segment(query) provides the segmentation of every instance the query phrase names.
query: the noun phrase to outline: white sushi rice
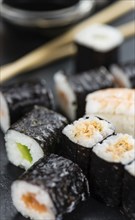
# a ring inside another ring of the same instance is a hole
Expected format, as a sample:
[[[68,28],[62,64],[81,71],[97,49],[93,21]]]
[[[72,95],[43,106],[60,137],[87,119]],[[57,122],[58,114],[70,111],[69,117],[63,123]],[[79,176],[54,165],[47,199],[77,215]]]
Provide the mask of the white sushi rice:
[[[123,41],[123,37],[120,31],[119,31],[111,26],[100,24],[96,24],[92,25],[88,28],[87,28],[82,31],[76,36],[75,41],[79,43],[80,44],[93,49],[96,51],[103,52],[107,52],[119,46]]]
[[[125,168],[131,175],[135,177],[135,160],[130,164],[125,166]]]
[[[8,129],[10,126],[10,117],[9,112],[8,105],[5,98],[2,93],[1,91],[0,93],[0,126],[3,132],[5,133]]]
[[[119,87],[131,88],[132,87],[129,80],[126,76],[126,74],[122,71],[118,65],[113,64],[110,68],[110,70],[113,75],[116,82]]]
[[[93,152],[99,157],[106,161],[111,162],[120,163],[124,164],[124,165],[129,163],[133,160],[135,159],[135,139],[131,138],[133,137],[127,134],[118,134],[107,138],[107,139],[102,142],[104,143],[98,144],[93,148]]]
[[[110,135],[112,135],[114,132],[114,128],[111,124],[104,120],[101,120],[96,117],[92,116],[84,116],[84,117],[79,119],[79,120],[74,121],[73,124],[68,125],[64,128],[62,132],[66,136],[73,142],[88,148],[91,148],[96,144],[104,139]]]
[[[77,105],[75,105],[76,101],[76,96],[74,92],[68,82],[66,77],[61,70],[60,72],[56,73],[54,77],[56,92],[59,104],[61,108],[66,115],[69,119],[73,120],[77,117],[76,116]]]
[[[31,184],[24,181],[18,180],[13,183],[11,189],[11,194],[13,202],[13,203],[16,208],[23,216],[28,217],[35,220],[55,220],[54,210],[54,206],[51,199],[49,195],[46,191],[39,187]],[[37,203],[43,207],[44,204],[46,210],[41,212],[36,209],[30,203],[25,203],[25,201],[22,196],[26,196],[30,194],[35,196],[33,197],[35,198]]]
[[[42,157],[43,157],[44,154],[42,149],[38,143],[35,140],[28,136],[22,133],[20,133],[16,131],[12,130],[8,130],[7,134],[5,136],[7,154],[10,162],[17,166],[20,166],[26,169],[28,169],[28,168]],[[17,143],[27,146],[27,147],[30,151],[30,153],[32,157],[32,162],[27,161],[29,160],[24,159],[21,153],[18,148]]]
[[[133,89],[117,88],[115,89],[108,89],[100,90],[91,94],[88,95],[86,99],[86,114],[91,115],[95,115],[103,118],[111,122],[115,127],[117,132],[120,133],[126,133],[130,135],[135,136],[135,90]]]

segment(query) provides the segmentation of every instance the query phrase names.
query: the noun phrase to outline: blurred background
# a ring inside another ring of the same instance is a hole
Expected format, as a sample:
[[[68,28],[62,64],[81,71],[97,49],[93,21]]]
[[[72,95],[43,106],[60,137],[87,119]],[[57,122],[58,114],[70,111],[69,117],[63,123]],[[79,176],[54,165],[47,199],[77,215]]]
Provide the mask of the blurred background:
[[[11,0],[3,0],[0,4],[1,17],[0,26],[0,39],[1,45],[0,60],[1,64],[9,63],[15,60],[53,38],[60,35],[82,20],[92,15],[110,4],[114,3],[116,0],[50,0]],[[120,61],[124,62],[130,60],[134,60],[134,55],[133,38],[130,38],[120,46]],[[123,16],[119,19],[113,22],[114,27],[119,25],[134,19],[134,13],[130,12]],[[72,69],[71,66],[74,60],[67,58],[67,65],[69,59],[70,61],[69,73]],[[65,61],[63,61],[64,65],[65,67]],[[60,60],[60,65],[62,65]],[[126,53],[123,52],[126,51]]]

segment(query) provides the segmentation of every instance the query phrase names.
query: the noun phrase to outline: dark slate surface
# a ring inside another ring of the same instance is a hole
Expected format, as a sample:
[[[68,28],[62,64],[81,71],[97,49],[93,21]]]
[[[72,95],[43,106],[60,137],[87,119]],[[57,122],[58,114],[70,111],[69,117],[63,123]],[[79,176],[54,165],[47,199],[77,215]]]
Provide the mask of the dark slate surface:
[[[5,149],[4,142],[4,137],[1,131],[0,134],[0,220],[25,220],[25,218],[18,214],[12,204],[10,193],[10,186],[13,180],[15,180],[23,171],[20,169],[15,167],[8,162]],[[7,29],[5,23],[1,21],[0,28],[0,43],[2,49],[0,53],[0,64],[7,63],[12,61],[23,55],[30,50],[31,50],[43,43],[45,41],[45,37],[41,36],[39,37],[32,35],[32,41],[30,35],[20,34],[10,29]],[[91,198],[89,200],[79,205],[76,210],[71,213],[64,216],[62,220],[125,220],[127,219],[119,209],[106,207],[106,206]],[[30,73],[26,73],[9,81],[8,84],[11,81],[17,80],[18,78],[22,79],[33,77],[38,75],[45,78],[49,86],[53,87],[53,83],[52,77],[54,73],[60,69],[64,69],[68,71],[69,74],[72,74],[74,70],[74,59],[69,58],[58,62],[54,64]],[[121,46],[120,51],[120,56],[119,60],[123,62],[133,60],[135,59],[134,48],[135,50],[135,43],[133,38],[128,40]],[[128,21],[133,20],[133,13],[131,13],[126,16],[113,24],[116,26]]]

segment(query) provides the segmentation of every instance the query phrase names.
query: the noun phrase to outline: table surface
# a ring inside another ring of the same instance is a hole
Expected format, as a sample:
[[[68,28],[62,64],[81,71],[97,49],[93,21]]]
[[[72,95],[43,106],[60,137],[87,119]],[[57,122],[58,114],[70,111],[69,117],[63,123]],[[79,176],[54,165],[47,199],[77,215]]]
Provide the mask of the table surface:
[[[8,28],[4,21],[1,21],[0,26],[0,44],[2,49],[0,53],[0,60],[1,64],[9,63],[20,57],[29,51],[35,48],[40,45],[46,41],[45,36],[36,36],[38,35],[33,36],[25,34],[20,34]],[[2,220],[25,220],[15,209],[12,204],[10,193],[10,187],[13,180],[17,179],[22,172],[22,170],[10,164],[7,159],[4,143],[4,135],[0,131],[0,215]],[[126,220],[122,212],[121,212],[116,208],[109,208],[95,200],[90,198],[86,202],[79,204],[77,208],[71,213],[64,216],[62,220],[122,220]],[[36,76],[42,77],[46,79],[48,84],[53,90],[53,86],[52,79],[54,73],[61,69],[65,69],[71,75],[74,71],[74,58],[68,58],[61,61],[59,61],[46,67],[41,68],[41,69],[26,73],[7,82],[9,83],[18,79],[30,78]],[[135,43],[133,38],[131,38],[124,42],[124,43],[120,48],[120,54],[119,61],[122,62],[130,61],[135,59],[134,48],[135,50]],[[134,16],[133,13],[130,13],[114,23],[112,25],[117,26],[128,21],[133,20]]]

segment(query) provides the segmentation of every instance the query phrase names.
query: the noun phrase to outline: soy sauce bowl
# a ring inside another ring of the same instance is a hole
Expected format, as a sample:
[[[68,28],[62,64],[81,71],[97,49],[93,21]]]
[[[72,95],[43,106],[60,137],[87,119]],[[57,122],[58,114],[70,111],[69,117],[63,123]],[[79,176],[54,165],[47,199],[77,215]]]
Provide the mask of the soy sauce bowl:
[[[40,30],[40,31],[44,30],[53,32],[54,29],[54,33],[59,32],[59,30],[64,30],[72,25],[77,23],[81,20],[89,15],[94,7],[94,1],[88,1],[80,0],[79,2],[72,6],[67,8],[57,10],[49,11],[30,11],[16,8],[5,3],[1,3],[1,13],[2,17],[12,24],[19,27],[19,26],[24,28],[31,29]]]

